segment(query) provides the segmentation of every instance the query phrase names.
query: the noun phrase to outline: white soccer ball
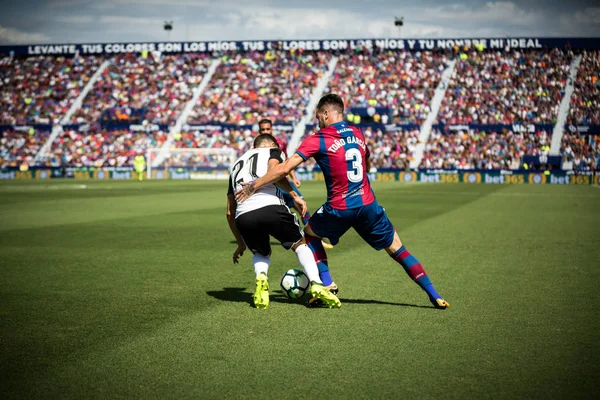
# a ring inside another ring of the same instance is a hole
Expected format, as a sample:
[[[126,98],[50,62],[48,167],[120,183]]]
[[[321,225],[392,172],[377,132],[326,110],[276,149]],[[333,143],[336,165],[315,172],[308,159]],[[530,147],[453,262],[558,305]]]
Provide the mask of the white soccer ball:
[[[290,298],[297,299],[303,297],[309,289],[310,285],[309,279],[303,271],[299,269],[290,269],[283,275],[280,284],[281,289],[286,296]]]

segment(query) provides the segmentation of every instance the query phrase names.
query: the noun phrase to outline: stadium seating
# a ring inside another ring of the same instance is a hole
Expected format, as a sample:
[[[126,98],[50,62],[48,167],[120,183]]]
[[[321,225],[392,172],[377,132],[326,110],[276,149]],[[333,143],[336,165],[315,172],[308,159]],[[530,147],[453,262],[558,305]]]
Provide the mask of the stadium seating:
[[[47,139],[49,135],[50,131],[38,130],[31,128],[23,130],[8,130],[0,133],[0,167],[18,167],[23,164],[32,165],[32,161]]]
[[[32,124],[56,124],[68,110],[96,69],[103,62],[102,58],[93,56],[68,58],[62,57],[40,56],[27,58],[15,57],[7,57],[0,59],[0,125],[7,124],[23,125]]]
[[[418,142],[419,126],[429,114],[433,94],[450,59],[456,57],[457,63],[435,122],[442,124],[554,124],[573,57],[572,52],[559,50],[503,51],[459,49],[454,52],[368,51],[363,49],[350,52],[281,51],[209,54],[124,54],[112,56],[38,57],[0,57],[0,125],[37,125],[33,128],[3,129],[0,152],[3,166],[30,163],[48,137],[52,125],[60,121],[95,71],[106,60],[109,64],[69,122],[88,125],[88,131],[68,129],[58,137],[50,149],[51,157],[41,164],[87,166],[128,166],[137,152],[161,145],[166,139],[166,130],[149,133],[105,127],[106,123],[173,125],[192,96],[193,89],[203,79],[214,56],[220,57],[221,63],[188,118],[188,124],[230,124],[227,128],[199,131],[185,128],[171,145],[178,148],[233,147],[239,155],[251,147],[254,133],[247,128],[266,116],[277,123],[296,124],[303,116],[312,92],[334,54],[338,57],[338,63],[325,91],[341,94],[348,108],[382,107],[390,109],[389,117],[380,116],[382,125],[362,128],[372,152],[372,165],[377,168],[408,168]],[[433,131],[426,146],[421,168],[518,168],[524,155],[542,155],[548,152],[551,132],[542,130],[531,133],[466,129],[462,131]],[[567,121],[571,125],[600,125],[600,51],[585,51],[582,56]],[[577,169],[597,168],[598,138],[566,131],[562,141],[561,155]],[[212,164],[214,159],[197,159],[199,165]]]
[[[431,134],[428,142],[425,147],[425,151],[420,166],[422,168],[467,169],[519,169],[522,157],[526,155],[548,155],[551,141],[551,132],[541,131],[530,133],[516,133],[511,131],[503,132],[487,132],[475,130],[467,130],[444,134],[438,130],[434,130]]]
[[[144,119],[149,122],[159,124],[174,124],[186,103],[191,99],[193,87],[199,84],[207,70],[211,60],[210,56],[202,54],[160,55],[151,54],[146,57],[135,54],[122,54],[109,59],[110,65],[102,73],[101,77],[84,100],[82,106],[73,117],[71,123],[95,123],[104,112],[117,108],[125,111],[115,116],[115,122],[128,122],[127,114],[132,114],[132,110],[143,110],[145,114]]]
[[[232,148],[236,150],[237,157],[241,155],[252,147],[254,136],[250,129],[210,129],[202,131],[192,130],[185,130],[176,136],[174,141],[171,145],[172,148],[183,149],[210,148]],[[162,165],[165,167],[182,167],[186,166],[203,167],[220,167],[226,165],[228,158],[224,156],[207,155],[193,152],[188,153],[184,152],[170,154]]]
[[[213,148],[229,147],[235,149],[239,156],[251,148],[253,143],[254,137],[253,132],[249,129],[224,129],[222,130],[192,131],[186,132],[182,132],[180,138],[171,146],[178,148],[202,148],[206,147]]]
[[[513,51],[484,52],[474,51],[463,53],[459,58],[437,118],[439,123],[448,124],[511,124],[515,122],[538,124],[550,124],[556,122],[558,110],[568,76],[572,54],[555,49],[548,52],[531,51],[527,52]]]
[[[311,94],[319,79],[327,70],[327,65],[331,57],[331,53],[319,53],[273,51],[265,53],[253,52],[223,56],[222,62],[189,118],[188,124],[213,122],[242,125],[251,125],[266,117],[276,122],[295,123],[302,117]]]
[[[582,135],[577,132],[565,132],[562,139],[561,148],[561,152],[564,161],[571,162],[574,170],[579,171],[583,171],[598,170],[600,166],[600,136]]]
[[[132,166],[134,157],[139,153],[145,154],[148,147],[160,147],[167,137],[166,132],[160,131],[150,133],[144,132],[134,132],[126,129],[110,131],[93,128],[88,132],[79,132],[72,130],[66,130],[53,142],[51,150],[52,157],[46,162],[52,166],[67,165],[81,167],[113,167]]]
[[[399,52],[388,52],[376,54],[368,52],[364,52],[340,55],[335,72],[330,81],[327,92],[339,94],[344,100],[347,107],[386,107],[391,109],[392,113],[389,123],[408,124],[421,124],[430,111],[430,103],[434,91],[438,85],[448,60],[443,53],[403,51]]]
[[[574,125],[600,125],[600,51],[588,51],[583,53],[577,77],[574,86],[574,92],[571,98],[571,104],[568,122]]]
[[[419,129],[403,129],[395,131],[390,131],[379,129],[374,129],[368,127],[362,130],[371,153],[371,167],[380,168],[398,168],[403,169],[408,168],[418,142]],[[312,158],[303,164],[308,170],[312,170],[316,164]],[[302,140],[312,131],[308,129]]]
[[[392,131],[388,131],[365,129],[364,133],[371,152],[371,166],[378,168],[399,168],[404,169],[408,168],[418,141],[419,129]]]

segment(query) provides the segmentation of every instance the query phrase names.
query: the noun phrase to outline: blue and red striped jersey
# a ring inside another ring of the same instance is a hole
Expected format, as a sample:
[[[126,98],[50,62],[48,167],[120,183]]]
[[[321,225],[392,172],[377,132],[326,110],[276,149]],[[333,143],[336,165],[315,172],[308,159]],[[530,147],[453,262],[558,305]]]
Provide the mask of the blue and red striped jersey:
[[[279,137],[280,136],[276,136],[275,138],[278,144],[280,150],[284,153],[285,157],[287,157],[288,156],[287,151],[287,142]]]
[[[327,188],[327,201],[333,208],[341,210],[357,208],[372,203],[375,199],[368,176],[366,166],[366,160],[370,155],[364,136],[358,128],[348,125],[344,122],[339,122],[322,129],[316,133],[309,135],[300,145],[296,153],[305,160],[313,156],[323,172]]]

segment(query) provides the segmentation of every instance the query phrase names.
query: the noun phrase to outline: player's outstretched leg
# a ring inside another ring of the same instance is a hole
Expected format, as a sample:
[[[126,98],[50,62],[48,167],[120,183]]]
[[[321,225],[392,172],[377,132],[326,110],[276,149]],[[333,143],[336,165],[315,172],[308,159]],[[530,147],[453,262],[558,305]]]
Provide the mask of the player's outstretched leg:
[[[253,302],[256,308],[261,309],[266,309],[269,305],[269,287],[267,274],[270,263],[270,256],[263,256],[259,254],[253,254],[253,261],[256,275],[255,286],[255,290],[253,298]]]
[[[338,287],[332,279],[328,265],[327,256],[321,239],[307,234],[305,236],[307,244],[311,250],[319,271],[319,275],[324,287],[333,295],[338,295]],[[319,307],[325,303],[319,296],[313,295],[308,303],[309,307]]]
[[[322,243],[321,239],[307,234],[305,236],[306,242],[308,246],[312,252],[318,268],[319,270],[319,274],[324,286],[328,286],[332,285],[338,288],[333,281],[330,272],[328,265],[328,261],[326,253]]]
[[[402,266],[411,279],[417,283],[428,295],[430,301],[434,307],[441,309],[445,309],[450,307],[450,304],[439,295],[435,289],[429,277],[428,277],[421,264],[402,244],[397,234],[395,234],[394,243],[390,247],[386,249],[392,258]],[[392,252],[395,243],[400,246],[398,250]]]

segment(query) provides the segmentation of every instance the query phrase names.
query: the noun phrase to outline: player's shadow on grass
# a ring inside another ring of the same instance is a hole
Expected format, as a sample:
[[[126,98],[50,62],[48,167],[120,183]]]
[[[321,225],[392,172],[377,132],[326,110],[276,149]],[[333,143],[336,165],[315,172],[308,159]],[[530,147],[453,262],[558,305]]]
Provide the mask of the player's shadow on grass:
[[[406,303],[402,303],[382,301],[377,300],[361,299],[353,299],[339,298],[343,305],[344,303],[355,304],[372,304],[389,305],[407,307],[421,308],[430,309],[436,309],[432,306],[426,306]]]
[[[247,303],[249,306],[254,307],[252,298],[253,294],[246,291],[246,288],[224,288],[220,291],[206,291],[207,294],[217,299],[224,301]],[[305,305],[303,301],[298,301],[287,298],[281,291],[275,291],[270,293],[270,301],[272,302]]]
[[[280,245],[280,243],[276,241],[270,241],[270,245],[273,246]],[[230,241],[230,244],[236,244],[238,243],[234,240]]]
[[[253,308],[252,293],[245,291],[248,289],[239,287],[237,288],[223,288],[223,290],[217,291],[206,291],[207,294],[219,300],[233,302],[246,303]],[[343,305],[344,303],[353,304],[373,304],[388,305],[419,308],[434,309],[434,307],[403,303],[389,302],[376,300],[362,299],[353,299],[339,298]],[[288,298],[280,291],[275,291],[270,294],[270,301],[280,303],[296,304],[306,306],[305,300],[293,300]]]

